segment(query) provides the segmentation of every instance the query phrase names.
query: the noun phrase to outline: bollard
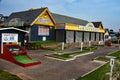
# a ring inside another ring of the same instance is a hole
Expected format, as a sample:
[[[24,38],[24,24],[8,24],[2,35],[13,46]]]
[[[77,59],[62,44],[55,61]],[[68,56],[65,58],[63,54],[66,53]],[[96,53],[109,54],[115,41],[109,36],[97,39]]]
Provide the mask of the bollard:
[[[89,41],[89,48],[91,45],[91,41]]]
[[[83,42],[81,42],[81,52],[83,49]]]
[[[62,52],[64,49],[64,42],[62,42]]]

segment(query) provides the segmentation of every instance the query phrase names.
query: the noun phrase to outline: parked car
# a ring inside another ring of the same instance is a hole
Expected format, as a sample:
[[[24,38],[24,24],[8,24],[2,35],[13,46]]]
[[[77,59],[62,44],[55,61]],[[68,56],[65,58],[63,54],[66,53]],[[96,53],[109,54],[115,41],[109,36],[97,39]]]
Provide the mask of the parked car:
[[[112,46],[113,45],[111,41],[107,41],[106,40],[105,45],[110,46]]]

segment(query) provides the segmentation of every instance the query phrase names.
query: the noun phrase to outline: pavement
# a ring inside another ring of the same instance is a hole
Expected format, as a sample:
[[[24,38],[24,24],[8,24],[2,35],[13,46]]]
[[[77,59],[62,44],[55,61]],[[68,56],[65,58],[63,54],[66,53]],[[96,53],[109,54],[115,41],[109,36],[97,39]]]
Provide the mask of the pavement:
[[[0,69],[3,69],[13,74],[16,74],[17,75],[24,80],[70,80],[77,79],[81,76],[94,69],[98,67],[104,63],[93,61],[94,58],[101,56],[106,56],[107,54],[115,51],[118,50],[118,47],[110,46],[112,47],[106,46],[105,47],[101,47],[97,49],[99,50],[95,50],[93,54],[90,54],[78,57],[74,60],[65,62],[66,61],[62,61],[49,58],[46,56],[44,55],[54,53],[54,51],[44,50],[41,49],[37,50],[28,50],[28,54],[34,59],[39,60],[37,61],[41,61],[42,64],[34,66],[28,67],[22,67],[13,63],[10,62],[3,59],[0,59]],[[77,48],[72,48],[65,50],[65,52],[75,51],[79,49]]]

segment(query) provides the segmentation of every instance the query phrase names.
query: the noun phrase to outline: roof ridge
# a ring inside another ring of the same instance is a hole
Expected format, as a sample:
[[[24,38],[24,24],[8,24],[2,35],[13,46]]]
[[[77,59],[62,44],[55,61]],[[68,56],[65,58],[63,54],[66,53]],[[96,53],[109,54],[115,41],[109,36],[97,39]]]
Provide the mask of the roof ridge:
[[[90,22],[93,23],[102,23],[102,21],[93,21],[95,22]]]
[[[32,11],[42,9],[46,9],[48,7],[42,7],[40,8],[31,8],[27,10],[16,12],[12,12],[15,13],[21,13],[30,11],[34,10]]]

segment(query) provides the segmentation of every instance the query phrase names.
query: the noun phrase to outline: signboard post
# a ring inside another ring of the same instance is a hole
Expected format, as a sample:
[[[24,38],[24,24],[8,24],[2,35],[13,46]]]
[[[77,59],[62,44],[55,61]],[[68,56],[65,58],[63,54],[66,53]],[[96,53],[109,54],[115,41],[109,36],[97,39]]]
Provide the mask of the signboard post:
[[[1,46],[1,54],[3,54],[3,49],[4,51],[3,47],[3,43],[8,42],[14,42],[18,43],[18,34],[12,33],[2,33]]]
[[[111,66],[110,72],[110,76],[109,80],[112,80],[112,76],[114,64],[114,58],[110,58],[110,68]]]

